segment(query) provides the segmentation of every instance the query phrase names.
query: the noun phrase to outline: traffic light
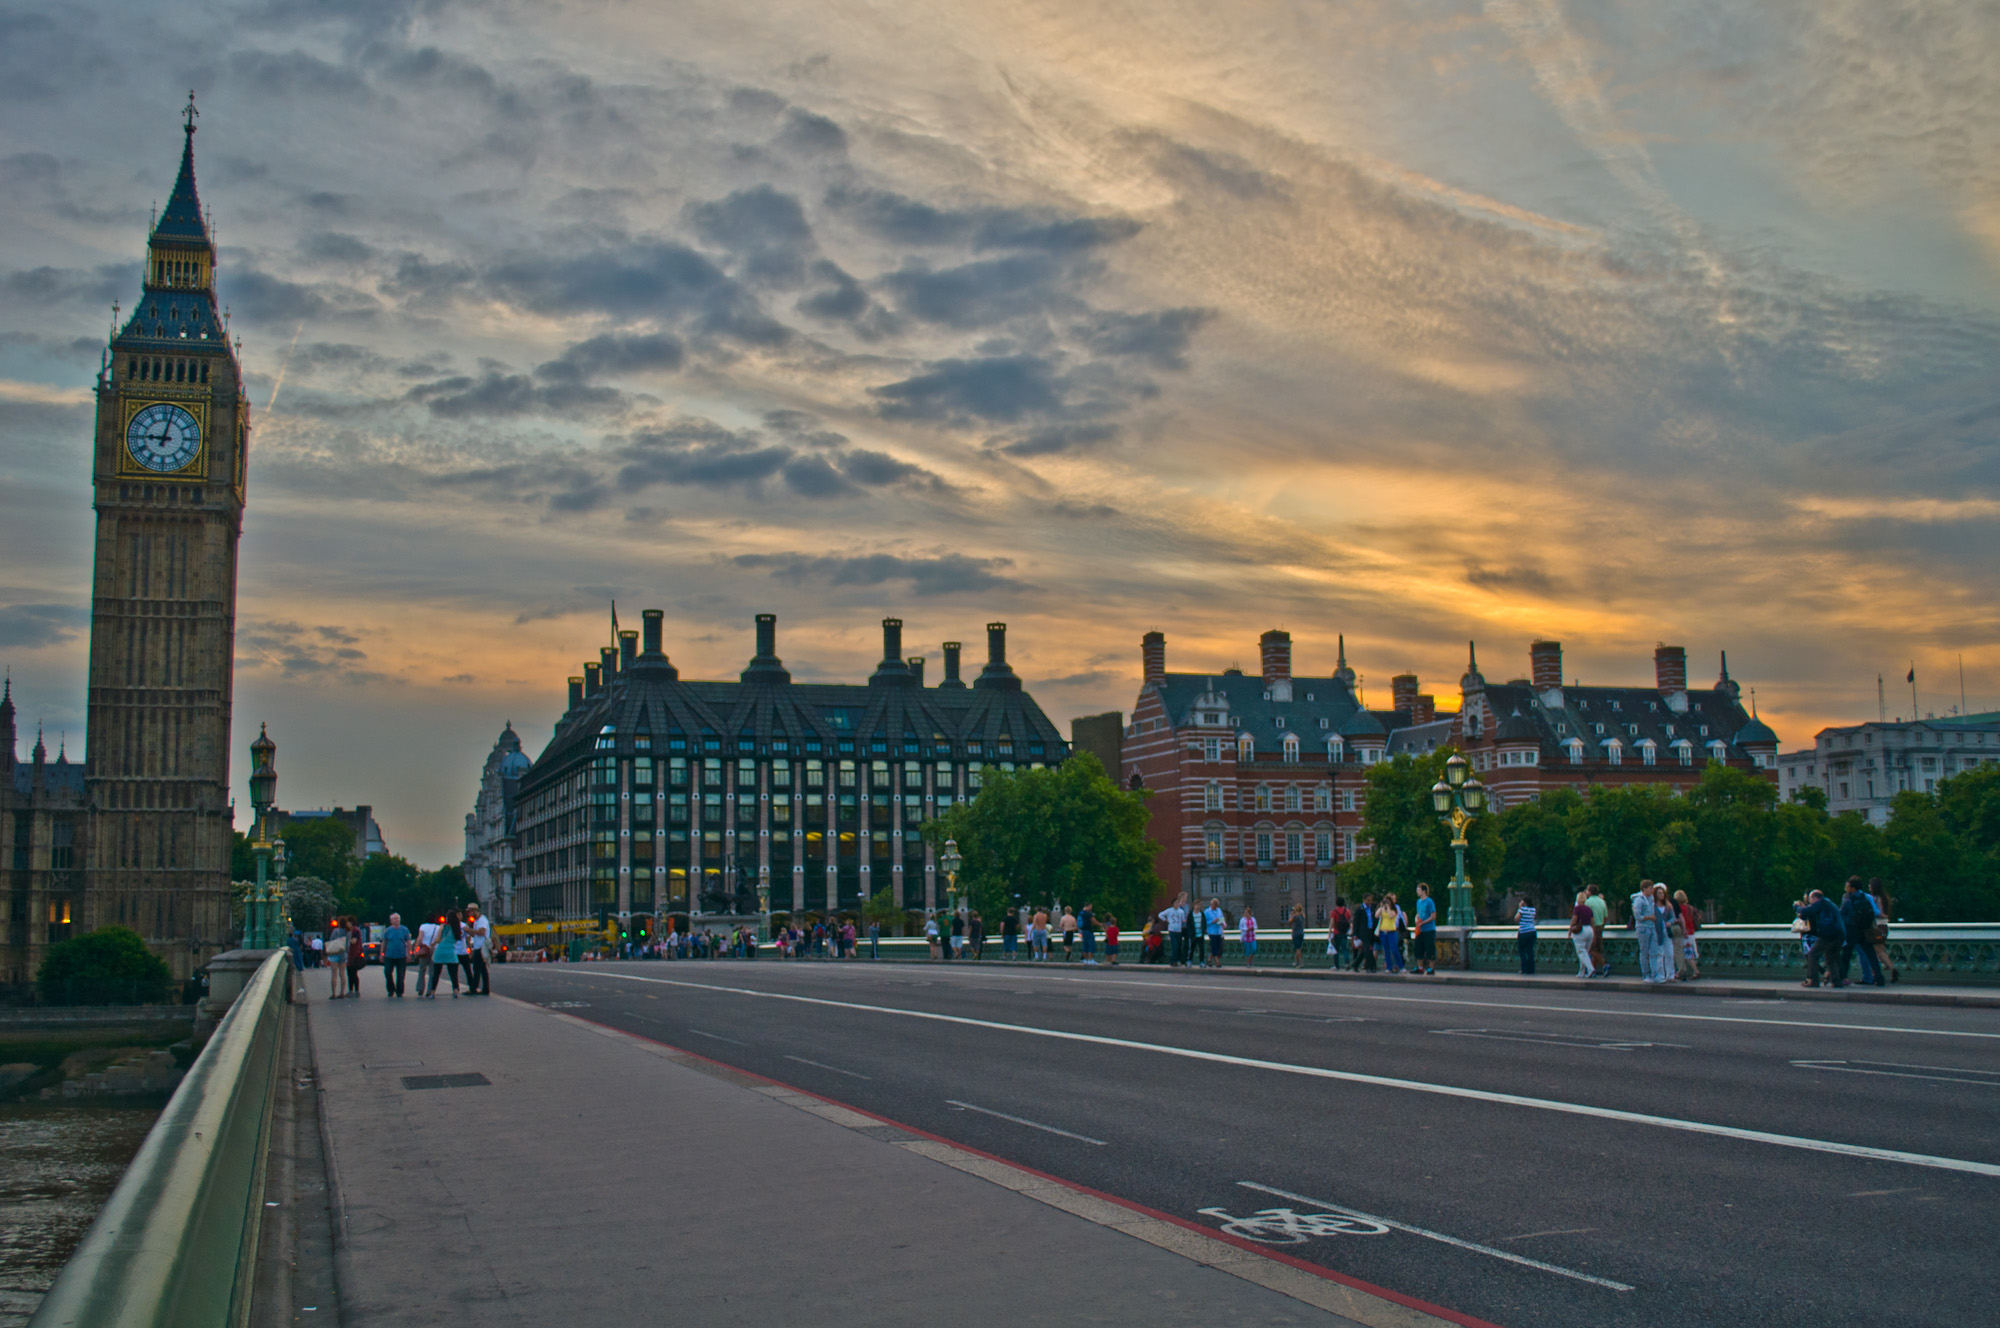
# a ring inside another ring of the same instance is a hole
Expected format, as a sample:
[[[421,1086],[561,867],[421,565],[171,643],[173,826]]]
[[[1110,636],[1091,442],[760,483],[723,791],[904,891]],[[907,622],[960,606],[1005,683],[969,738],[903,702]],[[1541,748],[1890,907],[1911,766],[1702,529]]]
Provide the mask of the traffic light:
[[[636,919],[636,928],[638,939],[643,942],[649,940],[651,917],[642,915]]]

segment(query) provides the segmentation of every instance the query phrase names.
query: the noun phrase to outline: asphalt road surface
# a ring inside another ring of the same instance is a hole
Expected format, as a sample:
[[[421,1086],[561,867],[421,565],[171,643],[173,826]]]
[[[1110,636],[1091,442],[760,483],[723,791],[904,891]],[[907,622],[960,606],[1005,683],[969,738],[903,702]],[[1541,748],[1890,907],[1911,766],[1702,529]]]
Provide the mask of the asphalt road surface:
[[[758,961],[497,967],[495,990],[677,1046],[1158,1210],[1270,1243],[1276,1250],[1501,1326],[2000,1323],[2000,1019],[1991,1011],[1424,987],[1420,982],[1299,983],[1155,970]],[[992,1251],[973,1256],[1053,1261],[1061,1251]],[[754,1166],[784,1167],[781,1139]]]

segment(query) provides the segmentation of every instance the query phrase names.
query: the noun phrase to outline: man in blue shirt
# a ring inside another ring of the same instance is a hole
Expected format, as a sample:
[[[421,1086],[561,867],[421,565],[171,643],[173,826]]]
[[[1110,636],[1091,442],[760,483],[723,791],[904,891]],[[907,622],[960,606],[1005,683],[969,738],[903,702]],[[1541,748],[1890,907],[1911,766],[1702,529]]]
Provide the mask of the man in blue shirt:
[[[1207,961],[1207,967],[1221,968],[1222,964],[1224,928],[1224,915],[1217,899],[1211,899],[1202,916],[1208,940],[1209,953]]]
[[[399,914],[393,912],[389,918],[389,925],[382,934],[382,953],[386,995],[403,998],[410,931],[402,925]]]
[[[1436,951],[1436,906],[1427,884],[1419,883],[1416,888],[1417,894],[1412,972],[1434,975]]]

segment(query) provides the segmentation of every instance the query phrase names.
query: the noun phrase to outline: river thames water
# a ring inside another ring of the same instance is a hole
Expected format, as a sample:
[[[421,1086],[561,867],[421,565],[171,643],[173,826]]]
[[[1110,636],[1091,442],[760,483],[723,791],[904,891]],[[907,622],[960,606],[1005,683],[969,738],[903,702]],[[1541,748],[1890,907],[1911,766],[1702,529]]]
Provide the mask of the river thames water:
[[[160,1105],[79,1106],[23,1102],[0,1106],[0,1328],[17,1328],[25,1322],[93,1220],[159,1115]]]

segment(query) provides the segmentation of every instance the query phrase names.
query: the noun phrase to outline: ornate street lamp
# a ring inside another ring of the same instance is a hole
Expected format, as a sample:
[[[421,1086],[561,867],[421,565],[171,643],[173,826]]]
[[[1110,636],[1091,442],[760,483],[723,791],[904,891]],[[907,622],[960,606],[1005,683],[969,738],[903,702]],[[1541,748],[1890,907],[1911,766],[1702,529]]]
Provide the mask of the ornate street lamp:
[[[254,818],[251,844],[257,865],[256,886],[245,905],[244,949],[277,949],[284,938],[277,932],[282,908],[284,862],[283,841],[271,838],[270,814],[275,804],[275,742],[271,740],[261,724],[259,738],[250,745],[253,767],[249,781]],[[270,875],[275,851],[276,877]]]
[[[1470,767],[1462,755],[1454,753],[1447,761],[1443,778],[1433,785],[1431,793],[1434,810],[1450,826],[1456,866],[1455,874],[1449,885],[1450,899],[1446,925],[1468,928],[1474,925],[1475,919],[1471,901],[1471,884],[1465,872],[1465,856],[1468,845],[1467,831],[1474,818],[1485,809],[1486,793],[1484,785],[1470,775]]]
[[[956,913],[960,911],[956,888],[956,877],[963,866],[963,860],[957,848],[955,839],[947,838],[943,851],[939,859],[939,866],[947,875],[949,912]]]
[[[771,938],[770,871],[768,865],[760,864],[757,889],[762,920],[762,932],[765,939]]]

